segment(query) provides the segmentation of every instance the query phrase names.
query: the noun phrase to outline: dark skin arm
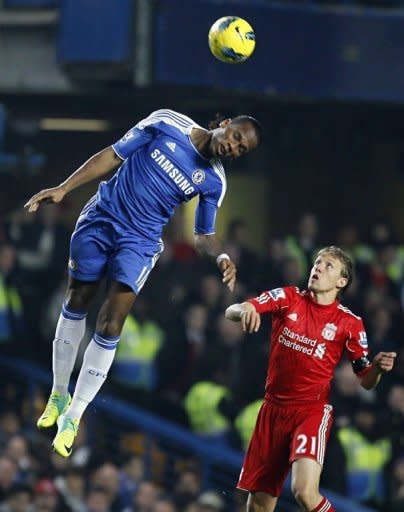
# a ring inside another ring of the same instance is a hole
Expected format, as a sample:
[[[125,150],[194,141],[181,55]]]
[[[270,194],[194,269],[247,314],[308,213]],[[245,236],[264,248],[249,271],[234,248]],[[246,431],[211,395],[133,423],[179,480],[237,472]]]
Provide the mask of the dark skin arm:
[[[204,256],[207,256],[216,261],[217,257],[224,252],[223,245],[221,241],[214,234],[210,235],[206,235],[194,234],[194,244],[198,253]],[[234,263],[229,259],[224,259],[218,265],[223,277],[222,282],[227,285],[230,290],[233,291],[235,286],[237,269]]]
[[[84,184],[101,177],[118,167],[122,162],[115,152],[112,147],[108,147],[95,154],[81,166],[63,182],[59,185],[55,187],[43,190],[31,197],[24,206],[31,212],[35,212],[42,202],[51,203],[60,203],[66,194]]]

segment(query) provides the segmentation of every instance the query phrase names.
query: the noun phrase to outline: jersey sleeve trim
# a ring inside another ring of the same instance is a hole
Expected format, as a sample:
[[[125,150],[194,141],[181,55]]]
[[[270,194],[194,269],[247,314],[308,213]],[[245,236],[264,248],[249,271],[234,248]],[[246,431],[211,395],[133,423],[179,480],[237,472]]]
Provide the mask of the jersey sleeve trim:
[[[209,231],[209,233],[201,233],[203,232],[196,230],[198,229],[194,229],[195,236],[196,235],[207,235],[205,236],[213,235],[217,232],[215,231]]]
[[[127,159],[121,155],[116,147],[116,144],[114,144],[111,146],[116,155],[123,161]]]
[[[137,128],[143,129],[147,126],[161,122],[168,124],[176,128],[182,132],[182,133],[187,134],[192,127],[197,125],[193,120],[188,117],[184,115],[168,109],[161,109],[151,113],[148,117],[138,123]]]
[[[224,168],[220,160],[214,160],[216,161],[211,161],[211,164],[214,171],[221,181],[222,185],[222,190],[219,198],[217,204],[218,207],[222,206],[221,205],[227,190],[227,181],[225,173]]]
[[[361,317],[356,315],[349,309],[341,304],[340,304],[336,307],[339,309],[345,313],[346,313],[352,316],[356,319],[358,320],[362,320],[362,318]]]

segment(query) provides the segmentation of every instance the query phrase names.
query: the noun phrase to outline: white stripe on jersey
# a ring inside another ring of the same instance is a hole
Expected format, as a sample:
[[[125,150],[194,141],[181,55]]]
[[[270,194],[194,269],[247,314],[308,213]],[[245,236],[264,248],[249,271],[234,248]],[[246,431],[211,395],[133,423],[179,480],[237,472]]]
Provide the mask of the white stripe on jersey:
[[[339,309],[348,314],[349,314],[359,320],[362,318],[356,315],[350,310],[346,307],[341,304],[340,304],[336,307]]]
[[[168,109],[160,109],[153,112],[146,118],[138,123],[136,127],[143,130],[147,126],[160,122],[164,122],[179,129],[183,134],[190,134],[190,128],[195,127],[204,129],[187,116]],[[226,193],[227,187],[227,181],[224,168],[221,161],[217,159],[210,161],[210,164],[222,183],[222,189],[221,194],[218,200],[217,206],[220,207]]]
[[[331,416],[332,406],[328,404],[324,406],[324,414],[319,428],[318,435],[317,461],[318,461],[320,465],[323,465],[326,446],[326,435],[329,421]]]
[[[218,200],[217,206],[220,207],[222,203],[224,197],[226,193],[227,187],[227,182],[224,170],[222,163],[218,160],[211,160],[210,163],[214,171],[220,179],[222,183],[222,189],[221,194]]]
[[[149,125],[157,123],[162,121],[180,130],[183,134],[189,134],[189,127],[199,127],[199,125],[193,121],[193,120],[186,116],[167,109],[161,109],[151,113],[148,117],[139,122],[136,126],[137,128],[142,129]]]

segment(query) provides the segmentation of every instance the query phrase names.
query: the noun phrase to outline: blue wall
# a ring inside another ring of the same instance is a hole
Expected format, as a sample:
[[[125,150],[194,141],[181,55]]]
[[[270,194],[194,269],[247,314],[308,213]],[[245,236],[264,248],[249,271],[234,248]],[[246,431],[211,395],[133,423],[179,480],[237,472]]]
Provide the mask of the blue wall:
[[[133,46],[133,27],[134,21],[133,4],[131,0],[70,0],[63,0],[60,16],[59,41],[58,48],[59,60],[64,63],[124,63],[131,58]]]
[[[153,84],[187,85],[239,90],[286,97],[404,102],[404,9],[328,8],[321,6],[293,3],[269,3],[264,0],[191,0],[158,0],[153,11]],[[101,63],[128,64],[134,69],[133,55],[134,12],[135,0],[62,0],[58,56],[63,64]],[[207,36],[210,26],[217,18],[230,14],[245,17],[255,28],[257,39],[256,51],[248,62],[237,65],[227,65],[215,60],[208,49]],[[128,68],[127,80],[134,76]]]
[[[178,0],[160,0],[155,20],[155,56],[154,75],[157,82],[171,84],[183,84],[248,90],[262,93],[301,97],[404,101],[404,12],[367,9],[334,10],[325,8],[293,5],[269,4],[262,0],[250,0],[247,7],[246,2],[233,1],[195,0],[189,3]],[[257,39],[256,51],[250,61],[237,65],[226,65],[214,60],[207,47],[207,34],[210,26],[217,18],[229,14],[235,14],[246,18],[255,28]]]

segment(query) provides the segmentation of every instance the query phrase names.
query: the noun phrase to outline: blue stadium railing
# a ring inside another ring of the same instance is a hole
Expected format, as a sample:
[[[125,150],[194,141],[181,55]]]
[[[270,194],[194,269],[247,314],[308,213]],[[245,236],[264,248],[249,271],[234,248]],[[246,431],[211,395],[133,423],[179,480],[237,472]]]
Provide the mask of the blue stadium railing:
[[[216,489],[226,497],[230,497],[241,466],[243,457],[242,453],[201,438],[178,426],[146,412],[135,406],[131,405],[101,392],[92,403],[92,411],[112,419],[122,426],[133,429],[144,434],[146,440],[145,445],[151,447],[154,440],[173,458],[180,457],[186,454],[198,458],[202,467],[203,487]],[[0,355],[0,368],[2,373],[11,374],[13,378],[26,382],[28,397],[37,385],[50,386],[51,382],[51,373],[43,370],[29,362]],[[327,490],[323,491],[333,503],[336,509],[346,512],[369,512],[373,510],[346,499]],[[278,507],[285,512],[296,510],[288,481]],[[151,456],[146,451],[145,455],[146,463],[151,461]]]

